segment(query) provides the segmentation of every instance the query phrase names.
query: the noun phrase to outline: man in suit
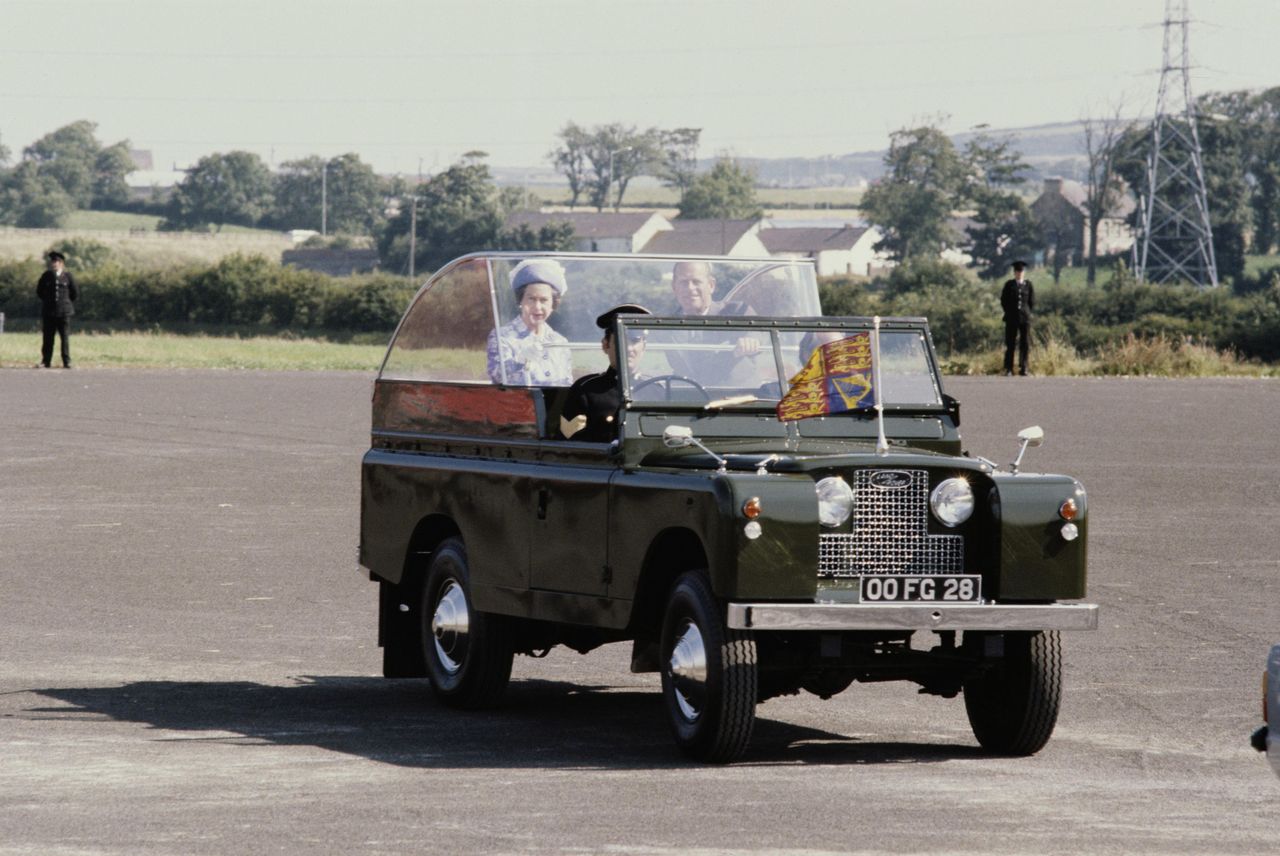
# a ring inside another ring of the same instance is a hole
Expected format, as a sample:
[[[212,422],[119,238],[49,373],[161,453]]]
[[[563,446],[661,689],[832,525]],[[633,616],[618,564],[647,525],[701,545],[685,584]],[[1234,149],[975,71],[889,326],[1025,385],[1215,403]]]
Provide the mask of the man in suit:
[[[717,352],[668,352],[668,360],[676,374],[693,378],[705,385],[756,385],[754,358],[761,352],[761,341],[759,337],[705,332],[685,335],[683,341],[696,344],[711,344],[726,345],[725,350]],[[713,296],[717,283],[709,263],[702,261],[677,262],[673,267],[671,288],[678,304],[680,314],[688,316],[751,315],[748,308],[737,303],[726,304],[714,301]]]
[[[1011,264],[1015,277],[1004,284],[1001,296],[1006,346],[1004,361],[1004,376],[1013,375],[1014,348],[1016,343],[1019,357],[1019,375],[1026,376],[1028,372],[1029,335],[1034,305],[1034,290],[1031,282],[1025,278],[1026,263],[1020,260]]]
[[[74,313],[74,303],[78,298],[78,291],[73,278],[65,266],[65,257],[60,251],[50,251],[47,256],[48,269],[39,279],[36,290],[42,306],[42,323],[43,335],[41,361],[39,367],[47,368],[51,366],[55,334],[60,338],[61,358],[64,368],[71,369],[71,360],[69,348],[69,329],[70,319]]]

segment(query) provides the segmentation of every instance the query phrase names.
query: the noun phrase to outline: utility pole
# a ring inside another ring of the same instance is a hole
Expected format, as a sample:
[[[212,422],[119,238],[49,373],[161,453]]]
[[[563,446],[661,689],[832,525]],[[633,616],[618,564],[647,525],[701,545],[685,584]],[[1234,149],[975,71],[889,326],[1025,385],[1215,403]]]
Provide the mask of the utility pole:
[[[1189,78],[1190,67],[1188,41],[1189,22],[1188,0],[1166,0],[1162,67],[1156,111],[1152,125],[1152,146],[1148,161],[1138,240],[1134,246],[1134,268],[1139,281],[1162,283],[1184,281],[1212,287],[1219,285],[1210,223],[1205,180]],[[1175,25],[1180,28],[1181,54],[1176,66],[1173,60],[1172,42]],[[1180,87],[1170,85],[1173,76],[1180,75]]]
[[[411,203],[411,224],[409,238],[409,277],[412,281],[415,275],[416,245],[416,195],[410,197]]]
[[[326,160],[322,167],[322,209],[321,232],[322,236],[327,236],[327,169],[328,163]]]

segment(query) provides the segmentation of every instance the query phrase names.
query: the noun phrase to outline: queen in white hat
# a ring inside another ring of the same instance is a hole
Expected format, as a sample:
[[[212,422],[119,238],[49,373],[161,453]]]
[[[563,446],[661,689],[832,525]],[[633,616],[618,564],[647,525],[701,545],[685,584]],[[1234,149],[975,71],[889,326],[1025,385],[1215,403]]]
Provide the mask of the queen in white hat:
[[[488,372],[494,382],[517,386],[566,386],[572,383],[572,361],[567,339],[550,327],[548,321],[567,291],[564,270],[557,261],[546,259],[532,259],[517,265],[511,272],[511,283],[519,309],[519,316],[490,333],[487,350]]]

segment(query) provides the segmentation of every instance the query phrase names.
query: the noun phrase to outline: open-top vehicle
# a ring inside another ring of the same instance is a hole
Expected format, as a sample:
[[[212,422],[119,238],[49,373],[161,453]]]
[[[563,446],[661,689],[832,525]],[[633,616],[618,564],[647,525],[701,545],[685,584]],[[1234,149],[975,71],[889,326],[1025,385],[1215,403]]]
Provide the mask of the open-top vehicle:
[[[1085,596],[1088,509],[1084,488],[1071,477],[1020,472],[1022,453],[1042,440],[1040,429],[1022,431],[1018,461],[1006,469],[961,450],[959,404],[945,394],[926,320],[915,318],[821,318],[813,267],[806,261],[555,254],[532,257],[552,298],[536,317],[517,294],[532,256],[495,253],[464,257],[442,268],[415,296],[392,340],[373,393],[372,446],[363,461],[360,561],[380,587],[379,634],[387,677],[427,677],[441,701],[464,709],[497,703],[509,679],[514,654],[539,654],[558,644],[584,652],[606,643],[630,641],[633,671],[658,671],[676,744],[694,758],[726,762],[746,751],[758,702],[803,690],[827,698],[860,681],[908,681],[945,698],[962,694],[979,743],[995,753],[1032,754],[1047,742],[1056,724],[1063,675],[1059,631],[1095,628],[1096,606],[1075,601]],[[599,440],[572,439],[565,416],[570,380],[609,368],[596,320],[600,315],[616,364],[617,403]],[[641,303],[654,314],[606,313],[620,303]],[[681,288],[715,293],[699,306]]]

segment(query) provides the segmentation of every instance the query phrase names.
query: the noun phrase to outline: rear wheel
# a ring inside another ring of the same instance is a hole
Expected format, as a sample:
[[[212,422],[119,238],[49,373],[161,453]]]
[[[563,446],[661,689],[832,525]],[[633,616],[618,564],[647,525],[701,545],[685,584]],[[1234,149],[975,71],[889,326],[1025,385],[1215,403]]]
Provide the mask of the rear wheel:
[[[664,699],[677,746],[688,756],[698,760],[722,763],[738,758],[747,748],[753,729],[757,696],[756,646],[751,632],[726,628],[720,607],[703,572],[688,572],[677,580],[668,598],[661,639],[661,674]]]
[[[432,559],[422,591],[421,638],[428,677],[436,694],[444,704],[461,708],[480,708],[494,705],[501,697],[510,678],[513,654],[503,617],[475,611],[471,597],[471,583],[464,545],[459,539],[451,538],[441,544]]]
[[[1010,633],[1004,635],[1004,657],[964,685],[964,697],[967,714],[975,736],[983,748],[999,754],[1025,756],[1036,753],[1047,743],[1055,727],[1061,700],[1061,646],[1058,632]]]

